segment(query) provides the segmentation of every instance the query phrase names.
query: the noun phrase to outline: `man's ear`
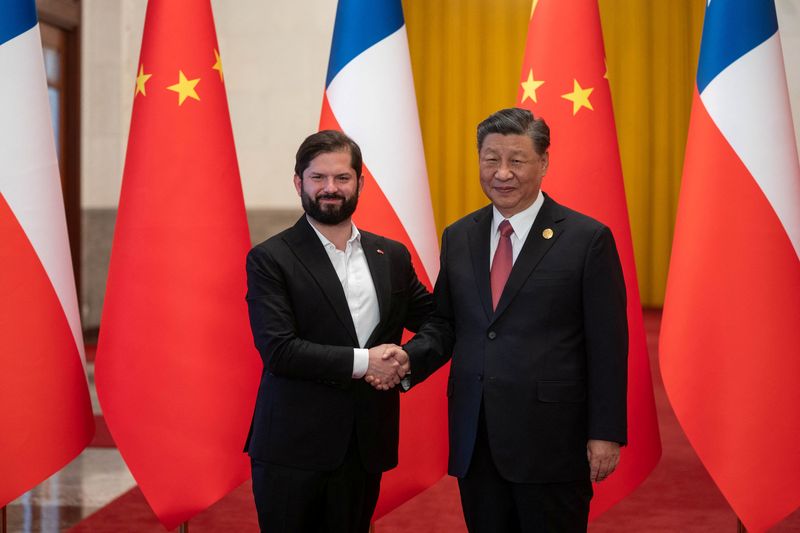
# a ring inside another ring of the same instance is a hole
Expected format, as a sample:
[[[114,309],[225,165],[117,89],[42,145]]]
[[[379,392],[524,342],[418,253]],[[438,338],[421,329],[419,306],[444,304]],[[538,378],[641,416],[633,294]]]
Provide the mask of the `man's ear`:
[[[358,187],[357,189],[358,191],[359,196],[364,186],[364,178],[363,174],[357,178],[358,180]]]
[[[302,188],[302,179],[299,175],[295,174],[294,173],[293,182],[298,196],[300,196]]]

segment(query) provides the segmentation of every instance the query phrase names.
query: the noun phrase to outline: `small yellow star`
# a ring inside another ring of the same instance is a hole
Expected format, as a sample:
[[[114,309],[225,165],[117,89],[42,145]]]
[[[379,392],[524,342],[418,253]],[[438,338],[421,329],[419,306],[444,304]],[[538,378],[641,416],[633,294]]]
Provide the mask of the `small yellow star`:
[[[146,83],[152,75],[144,73],[143,64],[141,64],[138,75],[136,79],[136,83],[135,96],[140,93],[144,96],[146,96],[146,89],[145,85]]]
[[[177,84],[167,87],[167,89],[177,92],[179,96],[179,105],[182,105],[188,96],[199,101],[200,99],[194,87],[200,82],[200,78],[189,80],[186,78],[182,70],[179,70],[179,81]]]
[[[569,100],[573,102],[573,116],[583,107],[593,110],[589,97],[593,90],[593,88],[589,88],[583,89],[579,84],[575,78],[574,80],[573,92],[562,95],[562,98]]]
[[[524,92],[520,103],[524,103],[527,98],[530,98],[534,103],[538,103],[536,91],[540,86],[544,84],[544,81],[535,80],[533,74],[532,69],[530,69],[527,79],[521,83]]]
[[[218,70],[221,82],[225,83],[224,82],[223,68],[220,56],[217,50],[215,48],[214,53],[216,61],[214,65],[213,64],[212,69],[217,70]]]

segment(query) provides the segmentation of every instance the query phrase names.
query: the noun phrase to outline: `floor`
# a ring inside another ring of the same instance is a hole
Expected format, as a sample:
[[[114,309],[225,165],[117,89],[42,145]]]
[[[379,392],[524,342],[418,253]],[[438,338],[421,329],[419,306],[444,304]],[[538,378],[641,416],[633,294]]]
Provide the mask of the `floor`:
[[[57,532],[69,527],[108,504],[112,500],[134,487],[135,482],[116,449],[110,448],[87,448],[84,452],[63,469],[7,506],[7,524],[9,533]]]
[[[136,485],[134,480],[116,448],[107,448],[87,448],[75,459],[64,468],[39,485],[8,505],[6,515],[8,533],[56,533],[71,526],[100,509],[122,494],[128,491]],[[94,386],[94,365],[89,361],[88,368],[94,414],[100,414],[100,409]]]
[[[645,321],[663,449],[661,461],[641,486],[624,500],[593,522],[589,528],[589,533],[736,532],[736,517],[702,465],[683,434],[666,398],[658,370],[657,347],[660,313],[646,310]],[[89,448],[64,469],[8,506],[8,533],[36,532],[47,533],[63,531],[103,508],[101,512],[82,522],[72,531],[79,533],[133,532],[140,533],[155,533],[164,531],[144,501],[131,476],[115,448]],[[425,532],[465,533],[456,483],[453,478],[446,477],[432,487],[377,521],[376,533]],[[249,483],[245,483],[211,508],[191,520],[191,528],[194,533],[235,531],[241,533],[257,531]],[[770,531],[772,533],[800,532],[800,508]],[[99,408],[94,397],[96,413]]]

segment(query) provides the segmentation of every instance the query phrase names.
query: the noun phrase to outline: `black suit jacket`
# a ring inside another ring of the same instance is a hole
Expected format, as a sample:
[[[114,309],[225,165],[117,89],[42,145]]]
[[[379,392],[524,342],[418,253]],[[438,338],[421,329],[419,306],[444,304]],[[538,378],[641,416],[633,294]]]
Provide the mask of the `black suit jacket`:
[[[422,380],[453,356],[448,384],[450,449],[449,474],[462,477],[467,473],[474,448],[480,406],[483,401],[490,446],[498,470],[507,480],[523,483],[555,482],[587,479],[586,439],[600,439],[626,443],[627,328],[625,283],[611,231],[597,221],[562,206],[547,196],[515,263],[496,310],[492,310],[489,268],[491,205],[469,215],[447,228],[442,236],[441,268],[434,292],[437,307],[431,321],[405,346],[411,358],[412,385]],[[542,232],[552,229],[552,237],[546,239]]]
[[[331,470],[342,464],[354,429],[362,462],[368,471],[378,473],[397,465],[399,398],[397,390],[377,391],[362,380],[352,380],[353,348],[358,346],[358,339],[342,286],[323,246],[304,215],[294,226],[254,247],[247,256],[248,304],[253,337],[264,363],[252,424],[245,448],[253,458],[267,462],[313,470]],[[408,250],[400,243],[360,230],[361,242],[377,293],[380,319],[366,346],[400,342],[403,328],[416,331],[433,309],[432,296],[416,277]]]

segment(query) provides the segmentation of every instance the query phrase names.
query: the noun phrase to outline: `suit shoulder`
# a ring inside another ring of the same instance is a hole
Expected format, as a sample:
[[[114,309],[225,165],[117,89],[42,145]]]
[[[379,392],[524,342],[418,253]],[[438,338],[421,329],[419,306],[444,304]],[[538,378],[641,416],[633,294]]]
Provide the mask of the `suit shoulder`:
[[[564,222],[577,229],[585,231],[593,234],[597,232],[608,228],[605,224],[590,216],[575,210],[559,204],[555,204],[561,217],[563,217]]]
[[[487,216],[492,217],[492,204],[487,205],[466,215],[449,225],[445,230],[449,232],[452,231],[457,232],[465,230],[473,225],[480,220]]]
[[[363,230],[358,229],[362,236],[362,245],[369,245],[372,243],[382,251],[393,255],[398,254],[403,255],[410,254],[406,245],[399,241],[387,237]]]
[[[253,257],[261,257],[271,255],[280,250],[285,250],[287,246],[285,239],[292,228],[290,227],[278,233],[255,245],[251,249],[248,254],[248,258]]]
[[[393,251],[398,250],[408,250],[407,246],[401,242],[372,232],[359,229],[359,233],[361,233],[361,238],[371,242],[379,243],[383,247]]]

